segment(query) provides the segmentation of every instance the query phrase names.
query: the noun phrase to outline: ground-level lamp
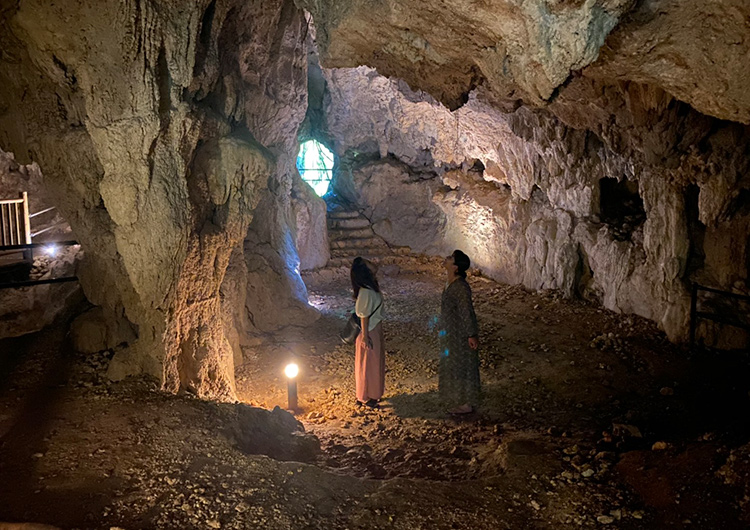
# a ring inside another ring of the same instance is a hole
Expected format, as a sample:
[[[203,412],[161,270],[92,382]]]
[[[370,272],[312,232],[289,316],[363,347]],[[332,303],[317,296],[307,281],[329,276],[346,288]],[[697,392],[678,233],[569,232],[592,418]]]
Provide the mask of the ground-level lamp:
[[[297,376],[299,372],[298,364],[291,363],[286,366],[284,371],[287,378],[288,398],[288,410],[297,410],[298,406]]]

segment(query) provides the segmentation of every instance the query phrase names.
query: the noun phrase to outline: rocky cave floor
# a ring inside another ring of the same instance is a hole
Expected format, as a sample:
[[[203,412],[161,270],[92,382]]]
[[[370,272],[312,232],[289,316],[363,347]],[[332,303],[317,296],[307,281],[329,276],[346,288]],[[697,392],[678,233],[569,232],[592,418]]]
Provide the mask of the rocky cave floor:
[[[301,365],[299,421],[320,440],[321,450],[304,463],[278,460],[237,448],[237,406],[160,393],[154,381],[138,378],[110,384],[104,377],[110,353],[85,356],[71,352],[62,326],[0,344],[0,521],[48,523],[62,528],[579,528],[745,528],[748,520],[750,372],[746,353],[700,353],[689,356],[643,319],[615,314],[587,301],[563,299],[557,292],[531,293],[477,276],[470,277],[481,328],[483,402],[479,412],[459,420],[447,417],[436,396],[437,344],[432,322],[438,311],[443,280],[435,261],[415,259],[384,268],[381,282],[387,305],[387,391],[380,410],[356,408],[353,393],[353,348],[340,345],[336,335],[351,304],[346,275],[327,272],[308,275],[311,302],[324,316],[308,329],[294,329],[260,340],[245,350],[246,364],[237,370],[238,396],[248,404],[270,408],[287,402],[283,366],[292,357]]]

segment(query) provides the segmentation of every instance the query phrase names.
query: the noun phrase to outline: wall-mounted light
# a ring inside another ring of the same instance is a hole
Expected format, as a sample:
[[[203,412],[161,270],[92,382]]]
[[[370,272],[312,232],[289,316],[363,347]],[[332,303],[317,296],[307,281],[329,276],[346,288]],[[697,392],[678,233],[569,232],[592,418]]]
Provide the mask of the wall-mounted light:
[[[291,363],[286,366],[284,371],[287,378],[288,400],[288,409],[294,411],[298,409],[298,404],[297,377],[299,370],[298,364]]]
[[[55,257],[59,248],[56,245],[52,244],[44,247],[44,252],[51,257]]]

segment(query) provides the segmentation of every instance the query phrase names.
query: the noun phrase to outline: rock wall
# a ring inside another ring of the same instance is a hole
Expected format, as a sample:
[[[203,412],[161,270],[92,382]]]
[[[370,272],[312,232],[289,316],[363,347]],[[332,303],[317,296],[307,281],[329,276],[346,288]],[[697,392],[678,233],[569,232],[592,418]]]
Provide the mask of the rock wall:
[[[9,153],[0,149],[0,198],[5,199],[18,198],[18,193],[26,191],[29,195],[29,206],[30,212],[40,211],[53,205],[46,194],[41,170],[37,164],[33,162],[27,165],[21,164],[16,161],[13,153]]]
[[[354,203],[361,206],[363,215],[369,220],[374,232],[390,244],[400,247],[410,247],[413,252],[443,254],[446,248],[442,241],[441,237],[446,221],[445,215],[433,201],[433,195],[442,184],[434,171],[415,171],[405,164],[386,157],[381,161],[373,161],[358,167],[349,174]],[[337,184],[347,176],[340,174]]]
[[[290,0],[254,3],[225,0],[155,3],[144,1],[99,3],[95,6],[67,2],[51,5],[33,0],[25,0],[1,9],[3,58],[0,67],[0,148],[14,151],[21,161],[36,161],[45,171],[47,187],[76,233],[87,254],[79,275],[87,297],[104,311],[126,317],[138,332],[138,340],[114,357],[120,373],[147,372],[160,377],[167,391],[190,390],[202,396],[231,399],[234,395],[232,332],[222,304],[222,286],[234,249],[243,245],[256,206],[269,189],[290,181],[282,159],[290,153],[306,104],[305,18]],[[225,287],[225,293],[242,285],[235,282]],[[247,305],[263,303],[248,295]]]
[[[252,225],[245,243],[245,252],[248,278],[246,311],[250,326],[249,330],[255,333],[273,333],[287,326],[305,326],[316,320],[320,316],[307,302],[307,290],[300,276],[300,260],[296,250],[293,213],[289,204],[289,195],[285,193],[286,203],[280,203],[277,196],[268,191],[258,206],[257,221]]]
[[[295,173],[292,188],[292,208],[294,216],[295,239],[299,260],[299,269],[303,271],[316,269],[324,267],[330,258],[330,249],[328,236],[326,212],[327,208],[325,201],[317,195],[314,191],[299,175]]]
[[[418,211],[431,239],[422,246],[426,250],[463,248],[485,272],[498,279],[535,289],[554,288],[597,298],[613,310],[636,313],[657,321],[675,341],[686,338],[690,280],[746,293],[750,263],[748,253],[748,127],[704,116],[660,89],[633,83],[610,83],[577,75],[546,110],[523,107],[508,113],[482,102],[481,92],[475,93],[464,106],[452,112],[426,94],[410,90],[402,81],[386,79],[367,67],[325,70],[328,85],[327,123],[343,166],[352,170],[338,177],[366,212],[400,223],[409,219],[401,212]],[[414,181],[412,190],[401,189],[390,203],[382,189],[410,172],[438,177]],[[402,244],[395,231],[382,230],[378,233],[394,244]],[[423,199],[428,192],[443,215],[434,215]],[[619,204],[639,203],[633,212],[621,215]]]

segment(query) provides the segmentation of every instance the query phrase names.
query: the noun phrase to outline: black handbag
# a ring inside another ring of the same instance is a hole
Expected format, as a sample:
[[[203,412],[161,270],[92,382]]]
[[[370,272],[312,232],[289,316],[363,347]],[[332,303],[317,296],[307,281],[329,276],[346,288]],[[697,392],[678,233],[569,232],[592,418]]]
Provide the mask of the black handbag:
[[[356,314],[356,312],[352,312],[344,328],[339,335],[342,342],[349,345],[354,344],[361,331],[361,320]],[[371,313],[368,318],[372,317],[382,304],[382,298],[380,303]]]

